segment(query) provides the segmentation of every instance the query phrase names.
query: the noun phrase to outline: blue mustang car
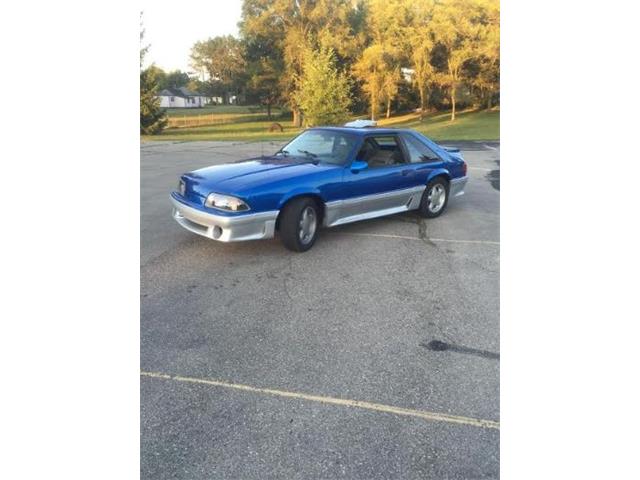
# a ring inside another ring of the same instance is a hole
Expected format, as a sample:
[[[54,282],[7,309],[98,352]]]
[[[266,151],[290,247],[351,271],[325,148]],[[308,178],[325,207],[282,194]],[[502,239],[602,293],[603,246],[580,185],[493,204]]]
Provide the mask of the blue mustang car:
[[[416,209],[422,217],[433,218],[443,213],[450,197],[462,194],[467,180],[467,167],[458,149],[443,148],[419,133],[410,130],[374,128],[322,127],[307,129],[273,155],[200,169],[181,176],[177,191],[171,193],[174,219],[187,230],[208,238],[225,242],[272,238],[276,231],[287,249],[300,252],[310,249],[316,240],[320,226],[329,227]]]

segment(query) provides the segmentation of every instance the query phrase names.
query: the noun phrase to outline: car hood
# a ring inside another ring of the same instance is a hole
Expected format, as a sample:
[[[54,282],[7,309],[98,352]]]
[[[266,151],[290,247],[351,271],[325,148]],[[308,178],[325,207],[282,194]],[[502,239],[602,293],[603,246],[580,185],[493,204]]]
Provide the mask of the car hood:
[[[186,174],[182,177],[186,182],[186,188],[201,197],[205,197],[212,192],[234,195],[248,195],[251,189],[270,183],[298,176],[310,174],[332,168],[340,168],[335,165],[323,163],[318,163],[298,157],[291,157],[274,156],[250,159],[238,162],[213,166],[197,170]]]

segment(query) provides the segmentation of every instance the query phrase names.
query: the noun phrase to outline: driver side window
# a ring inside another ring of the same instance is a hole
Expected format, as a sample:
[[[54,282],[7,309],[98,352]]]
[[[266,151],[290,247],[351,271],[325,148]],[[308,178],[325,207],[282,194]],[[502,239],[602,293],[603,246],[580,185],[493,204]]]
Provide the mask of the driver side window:
[[[369,165],[369,168],[377,168],[403,164],[406,163],[402,149],[400,146],[398,139],[395,135],[373,135],[366,138],[357,156],[358,160],[366,161]]]

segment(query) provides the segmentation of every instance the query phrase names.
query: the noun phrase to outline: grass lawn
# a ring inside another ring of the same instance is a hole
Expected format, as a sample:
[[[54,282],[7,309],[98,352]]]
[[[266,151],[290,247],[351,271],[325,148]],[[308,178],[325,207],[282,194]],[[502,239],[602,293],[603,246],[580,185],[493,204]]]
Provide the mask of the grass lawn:
[[[485,111],[468,111],[456,113],[456,120],[452,123],[450,119],[450,112],[439,112],[428,115],[421,123],[417,114],[413,114],[379,120],[378,125],[400,128],[409,128],[417,131],[436,141],[449,140],[499,140],[500,128],[500,110]]]
[[[295,127],[294,128],[291,120],[275,120],[271,121],[248,121],[205,126],[171,129],[166,129],[161,135],[147,136],[141,136],[142,140],[201,141],[207,140],[212,141],[254,141],[277,140],[285,140],[291,138],[301,131]],[[270,125],[276,121],[284,127],[284,132],[268,132]]]
[[[387,126],[397,128],[410,128],[416,130],[437,141],[450,140],[499,140],[499,124],[500,120],[499,110],[490,111],[468,111],[457,113],[455,122],[450,122],[450,112],[438,112],[427,115],[421,123],[418,115],[414,113],[380,120],[378,126]],[[302,130],[293,126],[291,120],[274,119],[284,127],[284,132],[267,132],[273,121],[245,121],[220,125],[167,129],[162,134],[153,136],[141,136],[142,141],[157,140],[184,141],[201,141],[205,140],[220,141],[283,141],[293,137]]]

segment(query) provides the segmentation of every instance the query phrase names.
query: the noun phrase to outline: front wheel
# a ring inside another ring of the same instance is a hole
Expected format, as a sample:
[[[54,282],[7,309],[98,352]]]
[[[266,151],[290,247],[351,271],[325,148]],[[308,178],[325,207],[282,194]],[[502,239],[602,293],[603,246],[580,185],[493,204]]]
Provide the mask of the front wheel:
[[[316,239],[319,228],[319,221],[320,217],[317,204],[311,198],[298,198],[286,204],[281,214],[279,225],[280,236],[283,243],[286,248],[293,251],[302,252],[309,250],[313,245]]]
[[[448,201],[449,187],[447,180],[441,177],[437,177],[429,182],[423,194],[420,205],[419,210],[420,215],[426,218],[435,218],[442,214],[446,207]]]

